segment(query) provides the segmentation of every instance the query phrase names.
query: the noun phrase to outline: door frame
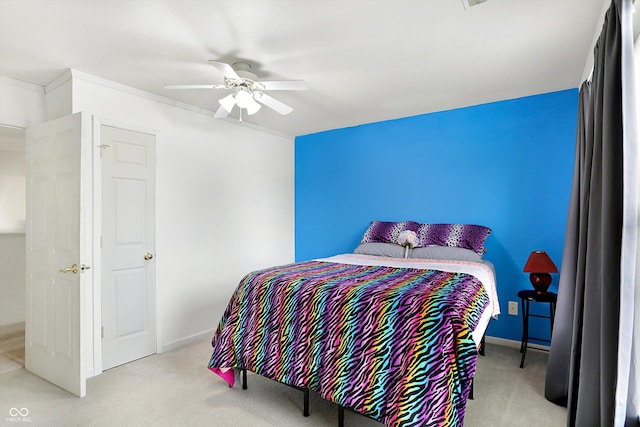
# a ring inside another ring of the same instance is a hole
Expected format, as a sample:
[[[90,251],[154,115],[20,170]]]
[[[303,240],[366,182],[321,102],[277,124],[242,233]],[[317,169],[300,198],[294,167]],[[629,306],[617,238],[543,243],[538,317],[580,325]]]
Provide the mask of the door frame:
[[[154,135],[156,144],[156,171],[157,169],[157,148],[159,137],[159,130],[147,128],[138,125],[110,119],[94,115],[92,119],[93,139],[93,212],[93,239],[94,261],[93,271],[94,279],[92,305],[93,317],[91,321],[93,336],[93,364],[94,370],[93,375],[98,375],[103,372],[102,355],[102,338],[101,334],[102,320],[102,251],[101,247],[102,223],[102,169],[100,155],[102,140],[101,130],[103,126],[107,126]],[[161,337],[162,326],[160,320],[158,307],[157,268],[158,264],[156,263],[156,277],[154,285],[156,289],[155,310],[156,334],[156,353],[162,353],[163,345]],[[155,222],[154,230],[156,245],[156,254],[158,245],[157,230],[158,226],[157,215],[157,204],[154,212]],[[154,196],[157,202],[157,191],[154,187]]]

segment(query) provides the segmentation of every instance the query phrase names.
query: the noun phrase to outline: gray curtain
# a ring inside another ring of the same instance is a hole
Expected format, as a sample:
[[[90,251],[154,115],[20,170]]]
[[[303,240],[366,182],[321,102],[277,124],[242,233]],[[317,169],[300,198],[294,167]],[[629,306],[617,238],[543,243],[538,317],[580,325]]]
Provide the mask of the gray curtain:
[[[613,0],[606,14],[602,32],[594,49],[594,67],[590,93],[587,84],[582,86],[580,94],[580,115],[584,123],[579,123],[573,184],[559,287],[559,297],[547,372],[545,392],[547,399],[560,404],[568,404],[567,426],[614,426],[620,298],[620,273],[623,203],[623,136],[620,14],[622,3],[631,0]],[[588,104],[582,104],[588,98]]]
[[[573,326],[575,287],[577,271],[578,251],[578,236],[585,234],[586,220],[581,214],[580,206],[584,203],[582,199],[588,193],[587,188],[588,181],[582,178],[585,169],[586,153],[586,127],[589,110],[589,102],[591,85],[588,81],[583,83],[579,91],[578,120],[573,179],[565,238],[565,243],[562,260],[562,267],[559,282],[559,289],[554,327],[546,374],[545,398],[561,406],[567,406],[569,374],[569,367]]]

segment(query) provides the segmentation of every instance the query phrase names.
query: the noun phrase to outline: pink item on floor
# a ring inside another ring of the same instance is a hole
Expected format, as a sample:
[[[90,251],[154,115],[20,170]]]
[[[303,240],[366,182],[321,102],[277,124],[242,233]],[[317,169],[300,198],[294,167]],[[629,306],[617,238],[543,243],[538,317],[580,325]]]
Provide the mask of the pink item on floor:
[[[218,375],[223,379],[229,384],[229,387],[233,387],[235,382],[235,374],[233,369],[231,368],[209,368],[210,370]]]

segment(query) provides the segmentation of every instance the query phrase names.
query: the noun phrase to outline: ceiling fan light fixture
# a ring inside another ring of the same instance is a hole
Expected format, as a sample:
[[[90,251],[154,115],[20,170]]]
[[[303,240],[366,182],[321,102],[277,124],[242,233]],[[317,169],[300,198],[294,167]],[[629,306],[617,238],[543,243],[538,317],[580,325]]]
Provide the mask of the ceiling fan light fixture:
[[[254,114],[260,110],[261,106],[260,104],[256,102],[252,93],[246,90],[241,89],[236,92],[235,97],[235,102],[238,107],[243,108],[247,110],[248,115]]]
[[[253,73],[251,64],[243,62],[235,62],[230,66],[234,69],[238,76],[244,79],[248,79],[253,81],[257,81],[257,77],[255,73]]]
[[[235,102],[238,107],[242,108],[246,108],[254,102],[252,95],[248,92],[244,90],[241,89],[236,92],[235,97]]]
[[[223,108],[229,113],[231,112],[233,108],[236,103],[236,101],[234,98],[233,94],[230,94],[225,97],[219,100],[218,101]]]
[[[246,107],[247,113],[248,115],[252,115],[258,112],[261,108],[261,104],[257,103],[256,101],[252,99],[252,102]]]

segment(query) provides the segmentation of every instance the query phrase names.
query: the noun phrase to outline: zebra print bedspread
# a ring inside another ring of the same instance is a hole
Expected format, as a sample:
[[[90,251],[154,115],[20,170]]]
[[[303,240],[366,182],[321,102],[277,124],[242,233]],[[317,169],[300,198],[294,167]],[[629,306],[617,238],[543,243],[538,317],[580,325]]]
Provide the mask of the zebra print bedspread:
[[[213,351],[208,368],[221,374],[220,368],[243,368],[285,384],[314,390],[324,398],[357,411],[390,426],[462,426],[467,399],[476,365],[477,352],[471,333],[490,298],[478,279],[469,274],[410,268],[347,264],[318,261],[307,261],[249,273],[240,283],[227,307],[212,341]],[[233,385],[233,376],[227,380]]]

